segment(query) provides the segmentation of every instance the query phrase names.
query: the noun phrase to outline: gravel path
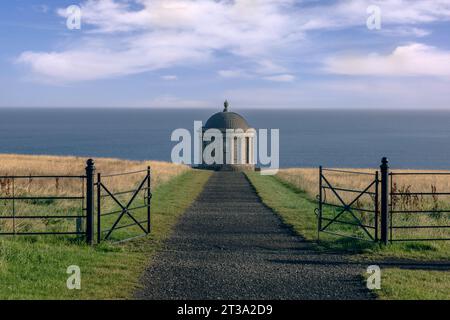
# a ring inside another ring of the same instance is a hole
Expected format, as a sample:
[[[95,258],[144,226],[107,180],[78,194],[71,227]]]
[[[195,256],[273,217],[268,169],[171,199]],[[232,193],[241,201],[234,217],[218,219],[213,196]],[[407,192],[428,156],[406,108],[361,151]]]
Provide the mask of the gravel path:
[[[268,207],[264,206],[244,174],[235,172],[216,172],[211,177],[199,197],[179,221],[173,234],[162,251],[157,254],[154,261],[142,277],[143,289],[135,294],[138,299],[368,299],[372,297],[359,276],[364,270],[364,266],[348,263],[343,255],[318,253],[308,243],[292,233]]]

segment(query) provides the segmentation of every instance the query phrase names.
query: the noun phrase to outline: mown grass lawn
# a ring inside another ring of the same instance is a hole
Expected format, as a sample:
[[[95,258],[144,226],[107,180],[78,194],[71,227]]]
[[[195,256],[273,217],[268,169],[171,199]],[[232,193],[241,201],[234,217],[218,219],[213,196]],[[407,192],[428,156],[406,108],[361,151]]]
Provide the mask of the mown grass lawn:
[[[139,287],[139,278],[155,252],[169,235],[178,218],[189,206],[201,191],[211,173],[203,171],[190,170],[158,186],[153,192],[152,205],[152,232],[150,236],[125,243],[112,245],[107,243],[91,247],[65,239],[57,239],[53,237],[23,238],[0,238],[0,299],[130,299],[135,289]],[[81,290],[67,290],[66,281],[69,276],[66,271],[69,265],[78,265],[81,270]]]
[[[330,250],[351,253],[352,259],[371,262],[381,261],[405,261],[422,263],[431,262],[449,263],[450,257],[450,247],[448,243],[442,242],[417,242],[393,244],[385,247],[373,243],[338,237],[326,234],[320,234],[320,244],[315,243],[317,239],[317,221],[314,211],[316,203],[309,195],[292,185],[273,176],[263,176],[257,173],[249,172],[247,175],[265,204],[279,214],[286,224],[292,227],[295,232],[311,242],[317,250]],[[382,281],[381,290],[375,291],[381,299],[450,299],[450,271],[436,270],[414,270],[404,268],[388,267],[382,267]]]
[[[382,299],[423,300],[423,299],[434,300],[438,299],[443,300],[450,300],[450,271],[422,270],[406,270],[398,268],[384,268],[382,271],[382,279],[385,279],[382,283],[382,289],[379,293],[379,297]]]

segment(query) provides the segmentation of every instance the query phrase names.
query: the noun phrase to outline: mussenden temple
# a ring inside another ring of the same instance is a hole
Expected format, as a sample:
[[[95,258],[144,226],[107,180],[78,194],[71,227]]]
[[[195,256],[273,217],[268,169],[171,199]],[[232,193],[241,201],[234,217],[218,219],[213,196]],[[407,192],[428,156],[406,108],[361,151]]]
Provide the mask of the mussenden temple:
[[[224,111],[213,114],[206,122],[199,133],[202,142],[201,155],[202,153],[200,168],[218,170],[229,170],[238,171],[246,169],[254,170],[256,161],[254,147],[256,132],[240,114],[229,111],[229,106],[228,101],[224,101]],[[222,141],[216,141],[217,137],[222,137]]]

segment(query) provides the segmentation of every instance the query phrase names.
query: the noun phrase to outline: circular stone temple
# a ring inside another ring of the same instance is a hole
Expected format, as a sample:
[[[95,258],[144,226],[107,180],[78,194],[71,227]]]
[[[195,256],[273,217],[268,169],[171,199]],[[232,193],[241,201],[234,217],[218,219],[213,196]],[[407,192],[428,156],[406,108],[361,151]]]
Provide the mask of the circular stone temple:
[[[215,141],[213,137],[210,141],[205,141],[204,137],[208,130],[213,131],[221,131],[223,139],[223,157],[216,157],[214,150],[211,154],[215,160],[222,158],[222,162],[218,161],[207,163],[203,158],[203,163],[201,167],[216,170],[241,170],[248,169],[253,170],[255,166],[254,151],[254,146],[256,130],[250,126],[246,120],[242,116],[237,113],[228,111],[229,107],[228,101],[225,101],[223,111],[214,114],[210,117],[202,128],[202,138],[203,142],[202,151],[203,156],[206,147]]]

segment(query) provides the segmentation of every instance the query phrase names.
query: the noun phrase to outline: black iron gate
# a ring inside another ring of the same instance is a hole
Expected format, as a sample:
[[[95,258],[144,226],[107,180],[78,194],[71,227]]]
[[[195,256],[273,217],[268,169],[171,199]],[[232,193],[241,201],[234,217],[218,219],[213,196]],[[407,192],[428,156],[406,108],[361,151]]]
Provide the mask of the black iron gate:
[[[116,242],[120,242],[129,240],[149,234],[151,230],[151,175],[150,166],[146,170],[115,174],[105,175],[97,174],[97,182],[95,183],[97,192],[96,196],[97,200],[96,208],[97,212],[97,243],[106,240],[111,240]],[[112,179],[123,179],[132,176],[141,176],[141,179],[137,178],[131,180],[137,181],[137,187],[130,190],[120,190],[119,183],[109,183],[105,180]],[[142,174],[146,175],[142,179]]]
[[[384,244],[396,241],[423,241],[450,240],[450,191],[445,177],[450,177],[450,172],[389,172],[388,160],[384,156],[379,171],[370,172],[366,171],[353,171],[319,168],[319,185],[318,206],[316,213],[318,220],[318,238],[321,231],[341,236],[373,241],[380,241]],[[423,179],[430,176],[441,177],[440,187],[444,191],[438,191],[437,178],[434,184],[429,181],[424,183]],[[332,177],[332,175],[337,173],[353,176],[349,178]],[[346,181],[351,186],[361,185],[360,189],[349,188],[344,186]],[[349,226],[353,227],[353,234],[341,231],[351,231]],[[429,187],[429,191],[423,191],[424,186]],[[366,178],[365,182],[361,182],[362,176]],[[359,201],[362,197],[366,197],[365,201]],[[341,232],[333,232],[333,227]]]
[[[379,204],[378,197],[379,180],[378,171],[371,173],[345,170],[327,169],[320,167],[319,172],[319,184],[318,207],[316,212],[318,220],[318,237],[321,232],[363,240],[378,241]],[[355,189],[331,182],[332,174],[343,174],[351,176],[365,176],[367,181],[361,189]],[[363,197],[370,198],[364,202],[372,204],[363,207],[361,200]],[[333,230],[334,225],[339,225],[338,231]]]
[[[88,159],[84,175],[38,175],[16,176],[0,176],[0,236],[11,236],[72,235],[84,238],[89,245],[93,245],[96,232],[97,244],[104,240],[123,241],[149,234],[151,230],[151,171],[149,166],[146,170],[107,175],[98,174],[95,182],[95,165],[93,159]]]

